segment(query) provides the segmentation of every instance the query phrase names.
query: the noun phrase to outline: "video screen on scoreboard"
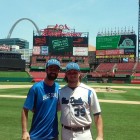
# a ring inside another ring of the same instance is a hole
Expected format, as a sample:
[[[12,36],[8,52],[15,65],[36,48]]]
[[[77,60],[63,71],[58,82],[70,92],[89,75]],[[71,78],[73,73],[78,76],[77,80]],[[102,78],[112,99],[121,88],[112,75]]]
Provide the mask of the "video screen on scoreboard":
[[[33,39],[33,46],[48,46],[49,40],[49,38],[45,36],[34,36]]]
[[[128,49],[129,48],[133,49],[136,48],[136,35],[121,35],[120,42],[119,40],[119,45],[118,45],[120,49],[123,48],[125,49],[126,47]]]
[[[49,37],[49,53],[52,55],[61,55],[59,54],[64,55],[72,55],[73,48],[72,43],[72,37]]]
[[[73,47],[88,47],[88,37],[73,37]]]

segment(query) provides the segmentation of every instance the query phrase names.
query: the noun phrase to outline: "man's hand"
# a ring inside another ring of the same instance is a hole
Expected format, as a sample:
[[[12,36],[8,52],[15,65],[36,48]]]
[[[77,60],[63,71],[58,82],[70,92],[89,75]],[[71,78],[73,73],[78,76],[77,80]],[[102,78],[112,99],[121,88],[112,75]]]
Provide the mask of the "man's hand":
[[[96,140],[103,140],[103,138],[101,137],[97,137]]]
[[[27,132],[23,132],[22,135],[22,140],[30,140],[30,136],[28,132],[26,131]]]

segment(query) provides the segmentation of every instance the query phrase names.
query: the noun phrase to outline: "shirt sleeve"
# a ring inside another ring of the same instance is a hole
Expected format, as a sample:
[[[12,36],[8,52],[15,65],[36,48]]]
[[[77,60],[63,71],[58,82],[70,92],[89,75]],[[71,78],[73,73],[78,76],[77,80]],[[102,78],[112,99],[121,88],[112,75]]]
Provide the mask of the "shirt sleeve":
[[[34,110],[35,100],[35,91],[34,86],[32,86],[29,91],[27,95],[27,97],[24,103],[24,106],[23,107],[29,110],[33,111]]]
[[[90,97],[91,99],[91,103],[90,108],[91,106],[91,112],[92,110],[93,114],[96,114],[101,112],[101,110],[98,98],[97,97],[96,93],[94,89],[93,90],[92,88]]]

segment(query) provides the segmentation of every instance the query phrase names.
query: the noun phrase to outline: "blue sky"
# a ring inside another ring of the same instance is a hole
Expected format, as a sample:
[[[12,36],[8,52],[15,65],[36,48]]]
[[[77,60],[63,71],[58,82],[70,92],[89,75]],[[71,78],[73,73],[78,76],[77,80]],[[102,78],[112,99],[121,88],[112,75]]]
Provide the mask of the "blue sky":
[[[96,38],[98,31],[107,30],[115,30],[115,28],[120,29],[129,28],[133,28],[136,34],[138,33],[138,0],[0,0],[0,39],[6,38],[11,28],[18,19],[24,18],[28,18],[35,22],[39,29],[43,29],[50,25],[63,24],[61,25],[67,24],[68,28],[69,27],[73,29],[74,27],[77,32],[89,32],[89,44],[96,46]],[[22,38],[27,40],[30,44],[30,48],[32,48],[33,30],[36,30],[32,23],[26,20],[23,20],[17,24],[12,33],[11,38]]]

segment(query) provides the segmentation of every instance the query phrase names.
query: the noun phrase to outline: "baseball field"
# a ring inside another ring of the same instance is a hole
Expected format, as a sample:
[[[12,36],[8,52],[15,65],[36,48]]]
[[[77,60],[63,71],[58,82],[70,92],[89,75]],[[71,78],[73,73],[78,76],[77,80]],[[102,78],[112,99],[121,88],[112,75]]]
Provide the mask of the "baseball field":
[[[140,85],[118,84],[108,84],[100,83],[102,84],[92,83],[87,83],[87,84],[95,89],[100,102],[104,124],[104,140],[136,140],[140,139],[140,89]],[[28,91],[31,86],[34,83],[10,83],[6,82],[8,83],[0,83],[0,140],[20,140],[21,138],[21,113],[22,107]],[[96,136],[96,130],[94,124],[93,125],[91,131],[92,131],[93,137],[94,139]],[[32,114],[30,111],[29,116],[29,122],[28,126],[30,129]],[[61,134],[61,125],[59,121],[59,128]],[[58,115],[60,119],[60,112],[58,112]],[[63,82],[61,86],[63,86]]]

